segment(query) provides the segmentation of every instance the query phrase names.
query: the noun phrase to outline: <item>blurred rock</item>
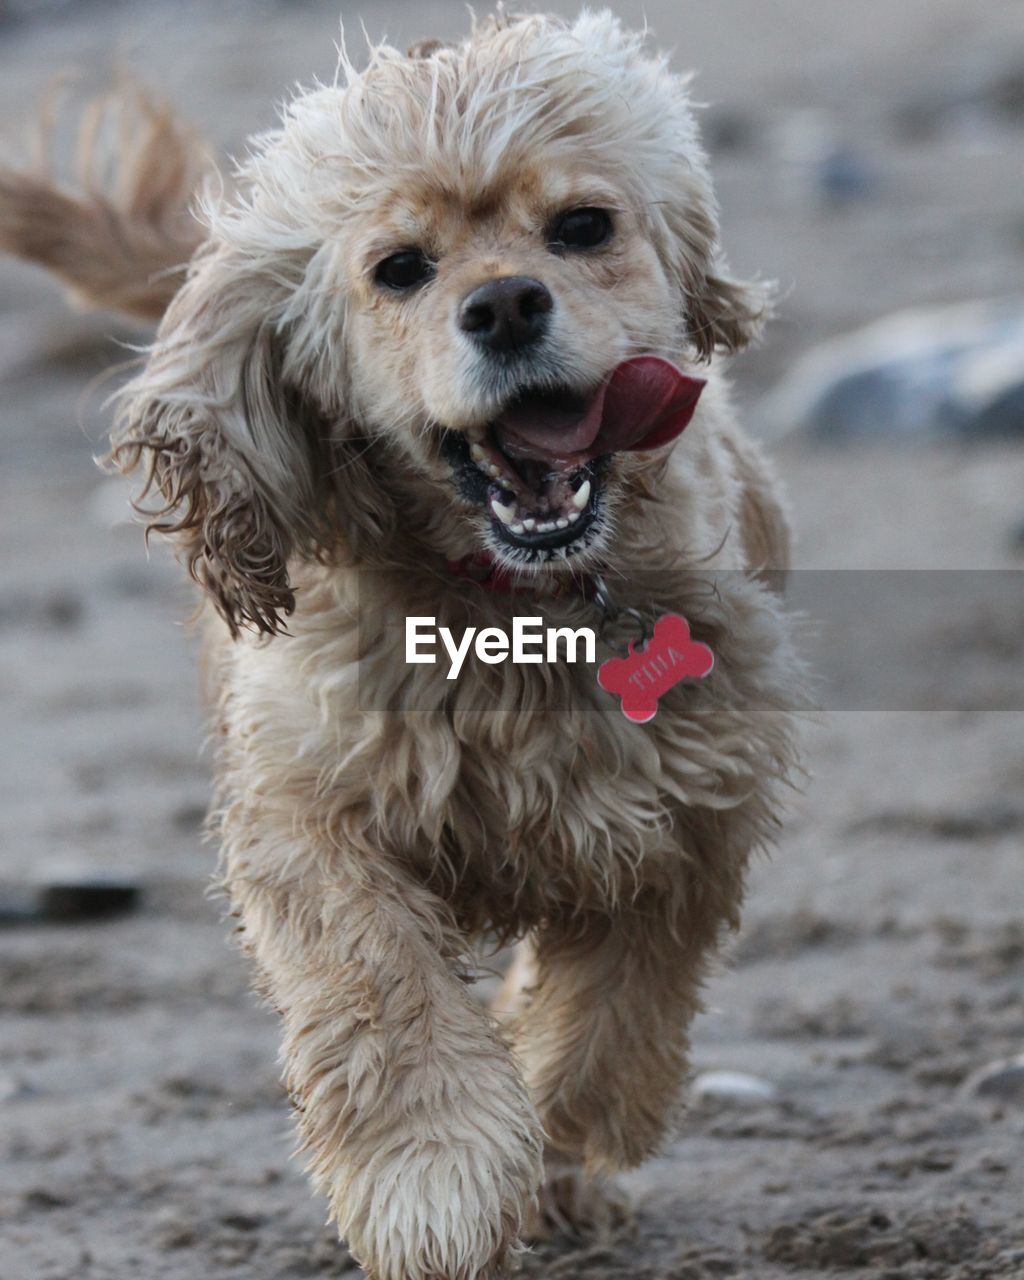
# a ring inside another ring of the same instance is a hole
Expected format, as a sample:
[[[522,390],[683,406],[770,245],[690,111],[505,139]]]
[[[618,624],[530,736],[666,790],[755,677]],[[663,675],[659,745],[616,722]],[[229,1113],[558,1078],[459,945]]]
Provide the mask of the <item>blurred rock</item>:
[[[22,1080],[15,1076],[0,1076],[0,1104],[6,1103],[19,1097],[31,1092]]]
[[[1014,1058],[993,1062],[977,1070],[963,1084],[962,1089],[963,1095],[991,1099],[997,1101],[1024,1105],[1024,1053]]]
[[[70,591],[54,590],[41,603],[39,612],[41,622],[50,629],[64,630],[74,628],[80,623],[83,612],[82,600]]]
[[[86,877],[65,879],[45,885],[39,893],[40,909],[48,920],[69,922],[108,918],[133,911],[138,907],[141,895],[137,884],[116,875],[101,875],[94,872]]]
[[[990,76],[985,87],[984,95],[985,99],[997,113],[1009,122],[1018,125],[1024,122],[1024,59],[1020,58],[997,68]]]
[[[25,22],[53,18],[61,9],[70,9],[73,4],[81,3],[81,0],[0,0],[0,24],[19,21]]]
[[[828,341],[808,351],[770,395],[764,409],[767,429],[777,435],[800,432],[835,443],[884,438],[913,442],[952,439],[975,441],[1024,438],[1024,300],[1009,302],[981,302],[899,312],[854,333]]]
[[[937,93],[928,93],[901,102],[893,109],[892,118],[895,135],[902,141],[914,145],[933,141],[940,136],[946,126],[949,114],[949,102]]]
[[[0,891],[0,925],[21,925],[86,922],[113,918],[136,910],[142,900],[139,886],[126,877],[90,870],[54,876],[39,886],[8,888]]]
[[[730,1071],[710,1071],[699,1074],[692,1082],[691,1093],[695,1099],[709,1099],[741,1106],[755,1106],[774,1100],[778,1094],[775,1086],[768,1081],[745,1073]]]
[[[932,142],[944,135],[979,137],[987,133],[995,138],[1001,128],[1020,126],[1024,119],[1024,59],[1018,57],[978,58],[970,61],[940,83],[924,85],[909,93],[894,109],[892,115],[896,136],[905,142],[915,144]]]
[[[819,159],[816,169],[816,183],[818,194],[824,203],[834,208],[845,206],[872,197],[878,185],[876,176],[865,155],[852,146],[839,144],[834,147]]]
[[[751,154],[759,149],[760,133],[758,123],[750,113],[738,109],[719,106],[709,110],[702,118],[702,131],[705,144],[712,154]]]
[[[780,173],[786,188],[801,202],[810,202],[829,211],[835,211],[873,197],[880,186],[880,174],[874,162],[865,150],[844,136],[843,122],[832,111],[806,108],[789,113],[774,132],[774,149],[782,162]]]

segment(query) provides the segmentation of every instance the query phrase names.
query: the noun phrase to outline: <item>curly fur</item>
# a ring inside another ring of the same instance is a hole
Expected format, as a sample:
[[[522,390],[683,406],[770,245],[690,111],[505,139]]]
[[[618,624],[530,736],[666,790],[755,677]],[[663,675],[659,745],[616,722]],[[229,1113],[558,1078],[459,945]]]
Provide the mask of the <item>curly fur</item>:
[[[722,930],[737,927],[748,858],[777,835],[782,790],[793,770],[801,677],[786,611],[760,574],[786,569],[787,528],[765,460],[738,429],[714,353],[738,350],[759,332],[766,294],[730,279],[720,252],[714,199],[684,83],[605,13],[575,20],[492,18],[454,47],[425,43],[408,56],[380,45],[361,72],[344,59],[339,84],[299,94],[238,170],[235,194],[205,195],[198,209],[203,241],[168,306],[144,369],[123,391],[111,448],[117,466],[140,470],[163,506],[152,527],[172,537],[212,604],[206,629],[216,737],[223,878],[266,993],[282,1015],[284,1064],[310,1169],[352,1251],[376,1280],[462,1280],[503,1275],[531,1221],[543,1168],[606,1172],[642,1162],[668,1135],[685,1078],[689,1027]],[[691,426],[674,449],[615,457],[606,476],[606,528],[576,559],[518,566],[525,595],[488,592],[451,574],[444,562],[494,545],[486,515],[458,497],[438,448],[438,423],[457,433],[487,421],[510,388],[505,374],[476,362],[451,320],[460,297],[479,280],[520,271],[544,279],[557,300],[550,350],[534,369],[537,381],[598,380],[627,355],[646,351],[706,369],[710,381]],[[713,680],[671,693],[651,725],[627,724],[584,666],[468,666],[455,685],[401,661],[400,621],[420,613],[450,627],[508,625],[513,613],[540,614],[550,626],[594,623],[579,577],[600,570],[623,603],[684,613],[717,655]],[[568,260],[550,253],[542,228],[560,207],[599,202],[615,210],[616,238],[606,253]],[[470,998],[470,942],[486,933],[525,941],[492,1015]],[[374,263],[410,243],[424,243],[440,265],[432,286],[399,301],[374,286]],[[73,279],[100,303],[138,297],[151,261],[128,250],[118,266],[94,236],[105,275],[121,276],[121,290]],[[52,188],[36,194],[90,238],[91,213]],[[65,245],[32,250],[8,236],[7,245],[67,275]],[[0,227],[16,223],[25,188],[0,182]],[[183,182],[158,187],[177,208]],[[147,173],[159,156],[128,155]]]

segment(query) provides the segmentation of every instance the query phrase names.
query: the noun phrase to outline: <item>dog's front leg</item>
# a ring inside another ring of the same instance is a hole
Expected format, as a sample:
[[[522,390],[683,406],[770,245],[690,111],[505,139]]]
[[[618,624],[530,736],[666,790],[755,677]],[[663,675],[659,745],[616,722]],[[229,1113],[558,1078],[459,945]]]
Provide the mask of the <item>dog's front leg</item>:
[[[539,1126],[512,1058],[460,975],[463,942],[439,899],[386,863],[347,875],[336,868],[336,856],[303,878],[253,874],[257,859],[249,849],[228,881],[251,951],[262,970],[269,995],[283,1016],[286,1073],[315,1182],[329,1197],[332,1213],[353,1254],[375,1280],[473,1280],[503,1274],[541,1177]]]
[[[514,1016],[515,1044],[548,1139],[546,1183],[541,1203],[551,1202],[551,1218],[578,1219],[575,1226],[606,1218],[618,1210],[602,1175],[635,1166],[654,1153],[669,1132],[681,1098],[687,1069],[688,1027],[700,1004],[700,989],[722,919],[706,907],[687,912],[664,896],[652,891],[614,913],[577,916],[539,931],[533,940],[532,955],[523,955],[509,983],[522,983],[521,1003]],[[506,1010],[514,995],[506,983],[501,1010]]]

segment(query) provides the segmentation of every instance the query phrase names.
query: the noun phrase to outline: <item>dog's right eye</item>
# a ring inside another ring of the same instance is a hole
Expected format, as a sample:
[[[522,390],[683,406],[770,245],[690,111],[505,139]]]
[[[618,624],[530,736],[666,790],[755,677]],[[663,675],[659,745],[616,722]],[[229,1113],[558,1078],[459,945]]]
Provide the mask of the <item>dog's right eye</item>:
[[[397,292],[404,292],[420,287],[433,277],[436,271],[435,264],[429,260],[421,250],[412,249],[399,252],[381,261],[375,268],[374,277],[378,285]]]
[[[581,251],[600,247],[611,238],[613,231],[612,219],[606,210],[593,207],[584,207],[571,210],[560,218],[549,233],[549,245],[552,249]]]

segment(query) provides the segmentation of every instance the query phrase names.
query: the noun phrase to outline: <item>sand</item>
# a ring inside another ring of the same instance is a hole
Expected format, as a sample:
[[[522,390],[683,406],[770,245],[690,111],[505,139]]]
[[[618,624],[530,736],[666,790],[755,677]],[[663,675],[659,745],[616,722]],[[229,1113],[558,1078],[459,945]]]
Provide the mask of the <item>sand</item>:
[[[1024,1101],[975,1090],[973,1073],[1024,1050],[1024,596],[1007,572],[1023,565],[1009,534],[1024,516],[1024,447],[832,451],[789,438],[774,447],[799,532],[797,599],[822,610],[823,713],[807,733],[810,775],[774,860],[757,863],[744,927],[695,1027],[695,1070],[745,1072],[772,1086],[770,1099],[706,1098],[694,1103],[666,1155],[628,1179],[636,1211],[630,1228],[604,1241],[551,1240],[525,1262],[528,1276],[697,1280],[859,1275],[867,1280],[1024,1277]],[[287,1280],[354,1273],[291,1154],[289,1112],[277,1077],[275,1019],[249,995],[245,968],[204,889],[215,855],[198,838],[209,785],[182,575],[160,550],[147,561],[138,530],[123,524],[121,483],[101,479],[91,461],[103,431],[102,388],[85,389],[137,336],[107,318],[66,312],[57,290],[29,268],[0,263],[0,706],[0,877],[14,885],[72,868],[118,870],[144,886],[142,910],[110,924],[0,929],[0,1280]],[[1024,66],[1024,35],[1015,1],[906,0],[823,6],[797,0],[689,0],[683,11],[666,0],[646,6],[652,25],[700,75],[730,250],[737,270],[778,277],[789,294],[765,349],[737,362],[738,393],[753,423],[766,390],[808,344],[906,305],[1024,292],[1023,128],[1011,109],[988,110],[988,86]],[[46,76],[75,61],[87,86],[108,75],[112,50],[184,105],[221,146],[236,147],[294,81],[332,73],[333,8],[319,4],[86,4],[43,7],[0,26],[0,119],[10,140]],[[814,162],[824,137],[856,148],[871,192],[835,210],[816,199]],[[367,25],[401,40],[462,26],[462,4],[365,5]],[[888,683],[848,630],[863,621],[896,657]]]

